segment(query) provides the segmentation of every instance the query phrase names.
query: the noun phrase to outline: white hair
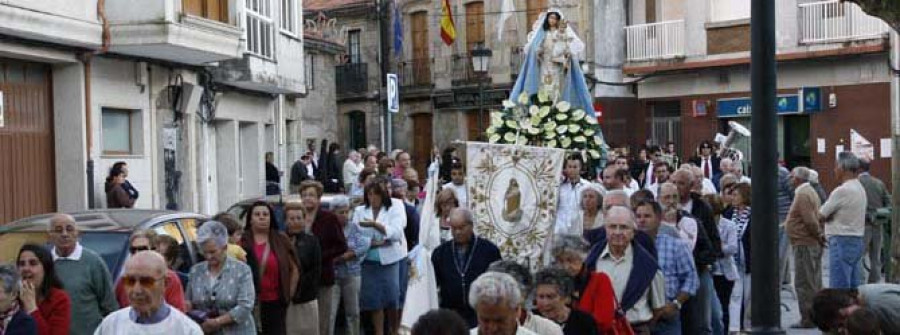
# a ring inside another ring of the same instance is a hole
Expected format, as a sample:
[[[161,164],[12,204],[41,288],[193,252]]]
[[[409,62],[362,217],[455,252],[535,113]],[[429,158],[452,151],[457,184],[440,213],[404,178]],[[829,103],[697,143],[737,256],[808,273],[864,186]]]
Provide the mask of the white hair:
[[[484,303],[492,305],[506,304],[508,308],[518,308],[522,302],[522,292],[520,286],[513,277],[506,273],[494,272],[485,272],[474,281],[469,291],[469,303],[472,308],[476,308],[479,303]]]
[[[202,246],[204,244],[208,241],[214,241],[217,247],[224,247],[227,245],[228,237],[228,232],[226,227],[221,222],[215,221],[207,221],[201,225],[197,232],[197,243]]]
[[[625,206],[613,206],[607,211],[606,218],[612,217],[614,215],[618,214],[625,215],[627,219],[627,224],[632,228],[636,228],[636,218],[634,212],[629,208]]]

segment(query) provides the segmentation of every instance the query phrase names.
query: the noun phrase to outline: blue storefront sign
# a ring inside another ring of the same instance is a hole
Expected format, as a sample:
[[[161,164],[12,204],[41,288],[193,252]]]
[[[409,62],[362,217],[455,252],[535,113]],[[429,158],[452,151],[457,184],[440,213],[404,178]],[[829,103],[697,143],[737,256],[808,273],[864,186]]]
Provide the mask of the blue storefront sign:
[[[821,110],[821,88],[802,88],[798,94],[779,95],[776,99],[775,107],[777,115],[790,115]],[[717,100],[716,105],[719,118],[748,117],[752,114],[751,99],[744,96],[744,98],[733,98]],[[803,101],[799,100],[802,95]]]

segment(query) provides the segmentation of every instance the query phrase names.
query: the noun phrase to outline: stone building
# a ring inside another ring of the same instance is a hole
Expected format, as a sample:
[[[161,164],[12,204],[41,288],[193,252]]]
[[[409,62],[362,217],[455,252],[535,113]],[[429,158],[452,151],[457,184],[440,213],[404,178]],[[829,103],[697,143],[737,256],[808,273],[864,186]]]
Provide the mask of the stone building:
[[[286,127],[286,115],[301,115],[299,100],[306,92],[304,78],[302,9],[300,0],[256,0],[238,1],[210,0],[111,1],[91,0],[9,1],[0,2],[0,90],[3,101],[0,115],[0,160],[6,173],[0,175],[0,223],[38,213],[105,207],[104,182],[111,164],[120,161],[129,163],[129,179],[140,191],[137,208],[170,208],[207,213],[223,210],[240,199],[264,194],[264,152],[274,152],[280,169],[287,167],[286,147],[298,135]]]

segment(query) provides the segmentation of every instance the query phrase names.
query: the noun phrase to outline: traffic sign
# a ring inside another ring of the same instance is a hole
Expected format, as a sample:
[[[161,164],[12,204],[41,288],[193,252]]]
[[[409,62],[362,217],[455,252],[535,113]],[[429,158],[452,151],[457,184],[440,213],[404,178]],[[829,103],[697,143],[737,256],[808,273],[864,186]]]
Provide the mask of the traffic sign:
[[[398,113],[400,108],[399,90],[398,79],[397,75],[390,72],[387,76],[387,100],[388,110],[393,113]]]

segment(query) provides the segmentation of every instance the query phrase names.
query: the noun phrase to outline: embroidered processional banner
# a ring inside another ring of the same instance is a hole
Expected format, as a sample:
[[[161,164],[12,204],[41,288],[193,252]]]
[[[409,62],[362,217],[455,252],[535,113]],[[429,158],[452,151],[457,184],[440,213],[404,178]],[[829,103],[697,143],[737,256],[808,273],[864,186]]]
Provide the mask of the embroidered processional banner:
[[[565,151],[561,149],[474,142],[467,142],[467,172],[466,183],[468,192],[469,206],[475,217],[475,233],[493,242],[499,247],[504,259],[526,264],[534,271],[544,267],[545,255],[549,250],[557,206],[560,177],[564,162]]]

